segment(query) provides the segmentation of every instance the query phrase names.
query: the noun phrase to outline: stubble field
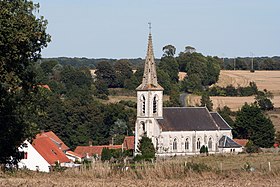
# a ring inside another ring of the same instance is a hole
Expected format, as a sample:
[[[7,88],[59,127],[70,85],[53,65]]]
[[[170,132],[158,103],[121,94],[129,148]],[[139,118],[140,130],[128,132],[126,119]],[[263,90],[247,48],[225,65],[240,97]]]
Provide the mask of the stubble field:
[[[268,186],[279,187],[280,183],[278,179],[280,175],[280,163],[279,154],[276,150],[274,153],[267,153],[248,155],[249,154],[233,155],[213,155],[209,156],[179,157],[172,158],[164,161],[159,160],[154,163],[140,163],[126,169],[119,167],[112,167],[111,164],[98,162],[93,164],[88,168],[83,167],[80,169],[70,169],[63,172],[41,173],[26,171],[9,174],[0,173],[0,186],[32,186],[51,187],[55,186],[59,187],[70,186],[125,186],[129,187],[140,186],[152,187],[153,186],[175,186],[198,187],[222,187],[226,186],[233,187],[241,187],[245,186],[250,187],[266,187]],[[200,166],[207,164],[207,169]],[[191,163],[192,167],[190,169],[188,163]],[[194,167],[197,163],[199,167]]]
[[[255,82],[259,90],[267,89],[269,91],[273,93],[274,97],[272,100],[276,108],[280,108],[280,71],[256,71],[252,73],[248,71],[243,71],[239,70],[237,71],[221,70],[219,80],[216,85],[223,87],[225,87],[228,85],[232,85],[236,87],[239,86],[243,87],[248,86],[250,82]],[[245,102],[250,103],[254,102],[254,96],[246,97],[224,97],[216,96],[211,98],[213,104],[213,108],[222,107],[226,105],[234,111],[240,109]],[[200,103],[200,96],[190,95],[187,101],[189,105],[194,106]]]

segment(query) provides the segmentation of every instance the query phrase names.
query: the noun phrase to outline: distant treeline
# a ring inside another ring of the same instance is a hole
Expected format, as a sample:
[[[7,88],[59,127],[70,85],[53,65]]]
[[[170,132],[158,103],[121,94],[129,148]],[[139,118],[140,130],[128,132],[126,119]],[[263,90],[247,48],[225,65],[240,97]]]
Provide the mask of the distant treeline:
[[[76,57],[72,58],[66,57],[59,57],[55,58],[46,58],[42,59],[42,62],[47,61],[54,60],[58,62],[62,65],[70,65],[76,67],[87,67],[91,69],[95,69],[98,63],[102,61],[106,61],[111,63],[114,64],[119,60],[117,59],[112,59],[102,58],[96,59],[92,58],[82,58]],[[224,62],[225,63],[221,64],[221,69],[230,70],[250,70],[251,68],[252,58],[250,57],[239,57],[237,58],[224,58]],[[253,64],[254,70],[280,70],[280,58],[279,56],[276,56],[272,57],[254,57],[253,60]],[[136,69],[143,66],[144,60],[145,59],[140,58],[136,58],[134,59],[124,59],[129,61],[133,69]],[[161,59],[155,59],[158,63]]]
[[[225,58],[221,68],[227,70],[251,70],[252,68],[252,60],[253,62],[253,69],[256,70],[280,70],[280,58],[279,56],[276,56],[272,57],[257,57],[251,58],[253,57],[247,57],[229,58]]]
[[[99,62],[106,61],[114,65],[118,60],[119,59],[115,59],[99,58],[100,59],[89,58],[81,57],[83,58],[76,57],[72,58],[68,57],[59,57],[55,58],[45,58],[41,60],[42,62],[49,61],[57,61],[59,64],[64,65],[70,65],[74,67],[80,68],[81,67],[87,67],[94,70]],[[133,69],[137,69],[138,67],[142,67],[144,62],[144,59],[140,58],[137,58],[133,59],[125,59],[123,60],[128,60],[132,66]]]

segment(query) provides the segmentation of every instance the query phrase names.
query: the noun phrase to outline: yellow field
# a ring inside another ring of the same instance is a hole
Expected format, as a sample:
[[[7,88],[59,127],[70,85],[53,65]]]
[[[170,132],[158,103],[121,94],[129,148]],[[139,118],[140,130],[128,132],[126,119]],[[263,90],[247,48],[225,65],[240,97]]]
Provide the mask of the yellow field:
[[[236,70],[238,71],[228,70],[221,70],[219,80],[216,85],[223,87],[225,87],[230,84],[236,87],[239,86],[243,87],[248,86],[251,81],[255,82],[259,90],[263,90],[266,89],[274,94],[273,102],[275,107],[280,107],[280,71],[257,71],[253,73],[246,71]],[[254,96],[246,97],[224,97],[216,96],[211,98],[214,106],[212,107],[215,109],[218,107],[222,107],[226,105],[234,111],[240,109],[245,102],[250,103],[254,102]],[[189,105],[194,106],[200,103],[200,96],[189,96],[188,101]]]
[[[254,96],[242,97],[229,97],[215,96],[211,96],[210,99],[212,100],[213,104],[213,109],[215,110],[219,107],[221,108],[225,106],[228,106],[232,111],[236,111],[240,109],[244,104],[246,102],[249,104],[254,102]],[[200,105],[200,102],[201,96],[193,95],[189,95],[188,98],[188,104],[189,106],[193,106]],[[272,100],[273,104],[274,102],[274,107],[279,108],[280,106],[280,95],[276,95]]]
[[[217,84],[219,86],[220,86],[224,87],[231,84],[236,87],[239,85],[242,87],[248,86],[250,81],[251,82],[255,82],[258,87],[259,91],[260,90],[266,89],[270,91],[275,95],[280,95],[280,71],[256,71],[252,73],[248,71],[239,70],[235,71],[231,70],[221,70],[219,80]]]

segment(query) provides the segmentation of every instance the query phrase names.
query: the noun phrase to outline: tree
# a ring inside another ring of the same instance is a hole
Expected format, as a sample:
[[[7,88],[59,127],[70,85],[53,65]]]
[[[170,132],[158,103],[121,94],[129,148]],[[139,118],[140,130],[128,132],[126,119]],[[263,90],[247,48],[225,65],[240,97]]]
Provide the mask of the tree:
[[[241,110],[237,112],[237,115],[235,123],[233,127],[233,132],[235,137],[240,138],[248,139],[252,141],[256,146],[261,147],[270,147],[272,146],[274,142],[275,130],[271,120],[264,115],[259,107],[255,104],[248,105],[246,102],[244,106],[242,106]]]
[[[58,63],[58,62],[54,60],[49,60],[51,61],[45,61],[40,64],[40,66],[45,74],[47,76],[51,74],[52,74],[53,69]]]
[[[46,47],[48,42],[50,42],[50,37],[46,32],[47,21],[42,17],[38,18],[33,13],[40,7],[31,1],[25,0],[16,0],[12,1],[8,0],[1,0],[0,3],[0,79],[0,122],[1,126],[0,131],[0,163],[2,164],[11,161],[10,156],[14,157],[13,161],[16,162],[19,157],[18,148],[26,138],[30,138],[35,134],[34,129],[36,129],[36,125],[31,117],[36,117],[36,115],[40,109],[33,105],[34,97],[40,97],[35,93],[37,90],[36,75],[33,67],[35,62],[41,57],[40,54],[42,48]]]
[[[176,48],[172,45],[167,45],[163,47],[162,51],[164,52],[163,56],[166,57],[174,57],[174,56],[176,52]]]
[[[177,83],[178,81],[179,66],[175,58],[171,56],[165,56],[167,57],[162,57],[158,67],[160,68],[158,69],[160,69],[168,74],[170,78],[170,81],[173,83]]]
[[[101,160],[103,161],[110,160],[112,156],[110,149],[106,148],[103,148],[101,154]]]
[[[117,119],[114,123],[114,124],[111,128],[109,133],[113,140],[113,142],[111,143],[119,145],[122,144],[124,138],[127,133],[127,129],[128,130],[126,122],[123,120]]]
[[[202,96],[201,97],[201,101],[200,99],[201,105],[199,106],[205,107],[210,111],[214,110],[213,109],[213,105],[212,101],[209,96],[206,92],[203,92]]]
[[[217,111],[222,117],[229,125],[231,127],[235,126],[234,125],[234,122],[232,118],[230,117],[234,115],[233,113],[228,106],[224,106],[222,109],[219,107],[218,106]]]
[[[125,80],[129,80],[131,77],[133,73],[132,70],[131,65],[128,60],[125,60],[121,59],[123,60],[118,60],[115,64],[114,66],[116,74],[116,82],[117,86],[123,88],[124,86],[124,84]]]
[[[143,136],[139,142],[138,147],[138,151],[142,154],[135,159],[143,160],[147,160],[148,161],[155,158],[155,149],[151,139],[146,136]]]
[[[262,92],[263,91],[258,91],[256,96],[255,97],[256,102],[262,110],[273,110],[274,108],[272,101],[270,99],[274,98],[273,97],[272,93],[266,90],[266,89]]]
[[[95,73],[96,73],[96,76],[97,80],[101,80],[104,81],[108,88],[117,86],[116,85],[116,74],[114,68],[110,63],[106,61],[103,61],[98,63],[96,69],[97,69]]]

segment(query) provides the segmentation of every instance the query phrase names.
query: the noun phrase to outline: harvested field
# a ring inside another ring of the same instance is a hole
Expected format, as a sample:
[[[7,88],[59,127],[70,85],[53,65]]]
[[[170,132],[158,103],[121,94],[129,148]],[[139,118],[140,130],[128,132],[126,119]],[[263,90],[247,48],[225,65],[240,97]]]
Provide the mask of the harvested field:
[[[245,70],[235,70],[237,71],[229,70],[221,70],[219,80],[216,85],[224,87],[231,84],[236,87],[239,85],[239,86],[244,87],[249,85],[249,82],[255,82],[258,87],[259,91],[260,90],[266,89],[270,91],[275,95],[280,95],[280,71],[256,71],[253,73],[250,72]]]
[[[254,98],[256,96],[240,97],[228,97],[216,96],[212,96],[210,97],[213,103],[213,108],[215,111],[218,107],[222,107],[227,106],[233,111],[236,111],[241,108],[244,104],[245,102],[249,103],[253,103],[255,101]],[[195,106],[200,104],[200,102],[201,96],[193,95],[188,95],[187,102],[188,102],[188,106]],[[274,107],[279,108],[280,106],[280,95],[276,95],[272,100],[273,104],[274,102]]]
[[[187,157],[178,157],[163,161],[158,161],[153,164],[149,163],[141,164],[134,168],[129,168],[126,170],[122,170],[107,163],[102,163],[98,162],[94,164],[88,169],[83,168],[79,169],[69,169],[63,172],[54,172],[49,174],[24,171],[11,174],[6,174],[0,173],[0,186],[39,186],[43,187],[52,186],[126,186],[172,186],[207,187],[207,186],[220,187],[227,186],[232,187],[243,186],[252,187],[267,186],[276,187],[280,185],[278,178],[280,175],[280,163],[278,149],[273,153],[231,155],[218,155]],[[191,163],[200,166],[207,165],[207,169],[200,167],[193,167],[190,169],[187,163]],[[269,162],[272,167],[269,169]]]

